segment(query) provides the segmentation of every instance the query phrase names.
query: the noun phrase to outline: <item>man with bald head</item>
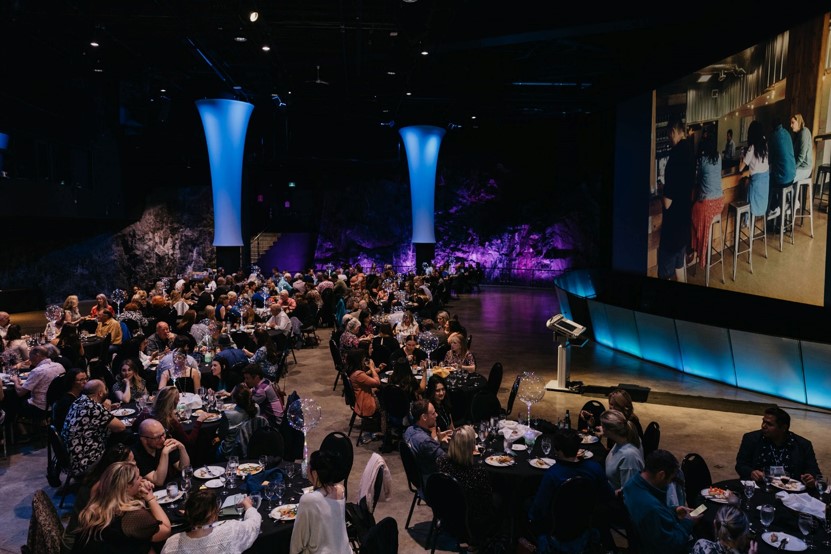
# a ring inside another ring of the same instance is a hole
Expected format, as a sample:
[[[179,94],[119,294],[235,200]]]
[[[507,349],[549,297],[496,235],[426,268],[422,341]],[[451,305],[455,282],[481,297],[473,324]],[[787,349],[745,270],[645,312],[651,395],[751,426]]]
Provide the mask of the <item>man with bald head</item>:
[[[109,410],[110,402],[107,398],[108,391],[105,383],[100,380],[90,380],[84,386],[82,393],[69,408],[61,434],[70,456],[72,476],[78,477],[88,473],[99,461],[105,450],[110,433],[124,432],[126,428],[123,422],[112,415]]]
[[[156,325],[156,332],[148,337],[145,352],[148,356],[161,358],[169,352],[176,335],[170,332],[170,328],[168,323],[164,321],[159,321]]]
[[[179,440],[168,438],[164,428],[160,422],[154,419],[146,419],[139,425],[139,442],[133,446],[133,454],[140,473],[143,477],[153,482],[155,487],[163,487],[169,476],[176,477],[183,467],[190,465],[190,460],[186,448]]]

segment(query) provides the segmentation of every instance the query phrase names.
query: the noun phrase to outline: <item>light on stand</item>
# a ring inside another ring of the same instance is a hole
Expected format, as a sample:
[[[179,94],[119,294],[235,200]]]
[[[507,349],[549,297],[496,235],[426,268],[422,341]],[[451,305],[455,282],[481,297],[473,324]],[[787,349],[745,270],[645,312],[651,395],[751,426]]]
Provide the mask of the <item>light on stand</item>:
[[[554,340],[557,345],[557,379],[549,381],[546,385],[546,390],[554,390],[568,392],[576,392],[569,387],[570,369],[570,349],[572,345],[582,348],[588,342],[588,338],[579,338],[586,332],[586,327],[568,319],[562,314],[556,314],[547,320],[546,327],[554,333]]]

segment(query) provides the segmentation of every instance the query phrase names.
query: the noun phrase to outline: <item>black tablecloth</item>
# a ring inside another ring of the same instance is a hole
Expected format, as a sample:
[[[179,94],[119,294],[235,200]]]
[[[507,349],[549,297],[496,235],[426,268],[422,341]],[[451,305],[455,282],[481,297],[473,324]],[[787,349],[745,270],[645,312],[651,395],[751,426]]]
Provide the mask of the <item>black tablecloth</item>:
[[[775,495],[780,490],[773,487],[770,492],[758,488],[750,501],[751,507],[748,516],[751,525],[758,535],[758,550],[759,554],[776,552],[778,550],[761,539],[764,528],[760,521],[758,506],[769,503],[775,507],[775,519],[768,529],[773,532],[784,532],[802,539],[802,535],[798,525],[798,513],[786,507]],[[693,533],[699,538],[713,539],[713,521],[718,511],[724,504],[710,500],[706,500],[700,496],[696,499],[688,499],[690,506],[697,506],[702,502],[706,502],[707,508]],[[831,548],[822,544],[828,537],[824,529],[824,523],[820,522],[817,532],[811,537],[816,549],[809,552],[822,553],[831,553]],[[716,482],[712,486],[733,491],[742,501],[742,509],[745,505],[742,483],[737,479]]]
[[[293,521],[275,521],[268,516],[268,500],[260,493],[263,498],[259,511],[262,517],[261,532],[253,546],[244,552],[254,554],[280,554],[289,552]],[[296,470],[292,479],[288,479],[284,471],[284,481],[287,485],[282,501],[283,504],[298,503],[304,487],[310,486],[310,482],[302,476],[300,464],[292,464]],[[180,525],[184,521],[181,501],[174,509],[167,505],[163,506],[171,521],[174,526],[173,533],[186,531],[186,526]],[[238,477],[235,486],[230,486],[226,489],[216,489],[218,496],[225,492],[229,495],[245,492],[240,488],[243,483]],[[203,485],[207,480],[193,478],[193,484],[194,490]],[[220,520],[229,519],[240,519],[233,516],[220,516]],[[256,463],[256,460],[243,460],[242,463]],[[281,469],[286,468],[290,463],[280,464]],[[202,467],[193,465],[194,468]],[[224,464],[214,464],[224,466]]]

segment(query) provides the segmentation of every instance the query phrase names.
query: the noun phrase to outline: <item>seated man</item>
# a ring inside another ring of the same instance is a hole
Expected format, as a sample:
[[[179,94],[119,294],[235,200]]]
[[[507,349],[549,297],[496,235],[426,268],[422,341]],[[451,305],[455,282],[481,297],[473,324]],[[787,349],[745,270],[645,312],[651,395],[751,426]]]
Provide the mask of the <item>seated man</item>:
[[[582,440],[577,431],[573,429],[563,429],[557,431],[553,438],[553,447],[556,453],[557,462],[546,470],[529,511],[529,518],[532,526],[537,534],[546,532],[550,529],[551,509],[551,504],[558,489],[564,482],[573,477],[579,476],[587,479],[595,485],[596,505],[611,502],[614,497],[614,492],[606,477],[605,470],[593,459],[585,460],[577,458]]]
[[[260,410],[260,415],[266,417],[271,425],[276,428],[281,424],[285,409],[282,402],[285,400],[280,398],[269,380],[265,377],[261,367],[257,364],[249,364],[242,370],[243,380],[245,384],[252,392],[252,399],[258,406]]]
[[[667,504],[667,488],[675,477],[679,464],[674,455],[665,450],[657,449],[646,458],[644,468],[641,473],[632,477],[623,487],[623,498],[639,540],[639,552],[646,554],[685,554],[690,551],[691,541],[690,535],[695,519],[690,516],[691,509],[684,506],[670,508]]]
[[[282,308],[286,314],[291,314],[296,308],[296,301],[289,296],[289,288],[281,290],[277,299],[275,303]]]
[[[161,357],[168,353],[175,338],[175,334],[171,333],[169,324],[164,321],[159,321],[156,325],[156,332],[148,337],[144,353],[153,358]]]
[[[265,325],[270,329],[278,330],[286,335],[290,335],[292,331],[292,325],[290,319],[283,310],[280,305],[273,303],[269,307],[270,316]]]
[[[183,467],[190,465],[190,460],[185,446],[178,440],[171,438],[166,438],[166,433],[161,423],[154,419],[146,419],[139,425],[139,442],[132,447],[135,460],[141,476],[153,482],[155,487],[163,487],[169,478],[176,478]]]
[[[426,400],[417,400],[411,404],[411,421],[416,422],[405,431],[403,438],[413,453],[420,470],[422,479],[422,486],[426,483],[429,476],[438,471],[437,460],[447,455],[439,443],[448,441],[453,431],[449,430],[438,433],[439,441],[432,437],[432,430],[436,425],[437,413],[433,404]]]
[[[25,382],[21,381],[18,375],[13,375],[12,380],[17,396],[23,398],[29,395],[28,402],[23,402],[20,408],[20,414],[35,421],[45,420],[49,415],[49,406],[47,406],[47,392],[52,381],[57,377],[65,373],[65,368],[60,364],[51,360],[47,348],[43,346],[34,346],[29,351],[29,361],[30,373]],[[25,433],[21,430],[21,435],[25,437]]]
[[[781,466],[786,474],[794,478],[798,477],[808,488],[816,487],[815,476],[820,473],[814,450],[810,441],[790,431],[790,415],[779,407],[770,407],[765,410],[760,430],[749,432],[744,435],[736,459],[736,470],[742,480],[752,479],[758,482],[764,481],[766,471],[771,467]]]
[[[122,329],[119,321],[115,319],[110,311],[105,309],[98,312],[97,317],[98,322],[95,333],[99,337],[103,338],[109,335],[110,339],[110,352],[116,351],[112,347],[122,344]]]
[[[221,351],[215,356],[218,358],[225,358],[231,368],[238,364],[246,363],[248,362],[248,358],[241,349],[237,348],[230,335],[224,333],[219,336],[218,343]]]
[[[100,380],[89,380],[84,386],[81,394],[71,405],[65,419],[61,434],[70,457],[72,475],[78,477],[87,473],[96,465],[104,453],[110,433],[125,432],[125,424],[109,411],[110,406],[106,384]]]

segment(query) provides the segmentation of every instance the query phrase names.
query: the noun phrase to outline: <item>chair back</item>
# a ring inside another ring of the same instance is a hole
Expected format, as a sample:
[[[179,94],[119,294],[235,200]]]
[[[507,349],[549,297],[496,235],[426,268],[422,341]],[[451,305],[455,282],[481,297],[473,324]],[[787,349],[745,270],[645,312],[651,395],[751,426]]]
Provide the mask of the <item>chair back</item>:
[[[339,348],[337,343],[333,338],[328,341],[330,353],[336,370],[341,372],[343,368],[343,363]]]
[[[510,391],[507,405],[506,406],[506,415],[510,415],[517,395],[522,376],[518,375],[515,380]]]
[[[71,460],[69,452],[62,438],[56,429],[54,425],[49,425],[48,438],[50,447],[57,462],[60,469],[70,472]]]
[[[503,377],[503,365],[499,362],[495,362],[488,376],[487,384],[485,390],[497,396]]]
[[[54,378],[50,383],[47,390],[46,399],[47,406],[51,410],[53,405],[62,395],[66,388],[67,374],[65,373]]]
[[[399,442],[399,449],[400,455],[407,479],[410,491],[414,493],[420,493],[422,486],[422,481],[421,472],[414,454],[407,443],[403,440]]]
[[[401,422],[409,414],[410,398],[408,393],[400,387],[395,385],[388,385],[380,389],[380,400],[388,418],[393,418]]]
[[[660,442],[660,425],[653,420],[647,427],[644,433],[642,444],[644,453],[644,457],[646,457],[653,452],[658,449]]]
[[[361,541],[361,546],[360,550],[361,554],[398,554],[398,530],[397,521],[391,517],[385,517],[369,529]]]
[[[377,368],[382,364],[389,364],[389,361],[391,353],[390,349],[384,345],[380,345],[376,346],[373,346],[371,358],[374,363]]]
[[[344,398],[346,404],[354,411],[355,406],[356,402],[356,394],[354,388],[348,375],[344,372],[340,372],[343,384]]]
[[[445,359],[446,354],[450,349],[449,342],[439,346],[437,349],[430,353],[429,358],[432,361],[436,362],[440,362]]]
[[[321,443],[320,450],[325,450],[338,453],[340,461],[335,476],[337,481],[347,482],[354,462],[354,450],[351,441],[346,434],[339,431],[334,431],[326,435]]]
[[[596,400],[589,400],[582,407],[581,411],[586,411],[591,413],[598,425],[600,420],[600,415],[607,409],[600,401]]]
[[[263,455],[282,458],[285,450],[283,436],[276,429],[269,427],[262,427],[253,432],[249,441],[248,450],[248,457],[253,459],[258,458]]]
[[[467,350],[470,350],[472,343],[472,334],[468,334],[467,339],[467,347],[466,345]]]
[[[681,470],[684,475],[686,496],[689,502],[696,498],[700,493],[700,491],[712,485],[712,478],[706,461],[698,453],[688,453],[681,462]]]
[[[36,490],[33,496],[32,505],[32,513],[29,525],[27,543],[23,551],[32,554],[53,554],[61,551],[61,542],[64,529],[56,508],[47,494],[42,490]]]
[[[573,540],[581,536],[592,527],[592,517],[597,499],[597,492],[593,483],[584,477],[577,476],[567,479],[557,490],[552,501],[552,535],[560,541],[565,542]]]
[[[425,487],[425,494],[428,505],[432,508],[434,520],[440,526],[437,532],[446,531],[460,542],[466,541],[469,536],[467,521],[467,515],[468,509],[464,490],[455,478],[440,472],[429,475]]]
[[[487,390],[483,390],[474,396],[471,402],[470,411],[470,418],[473,423],[477,423],[495,416],[499,416],[501,412],[501,405],[497,396]]]

